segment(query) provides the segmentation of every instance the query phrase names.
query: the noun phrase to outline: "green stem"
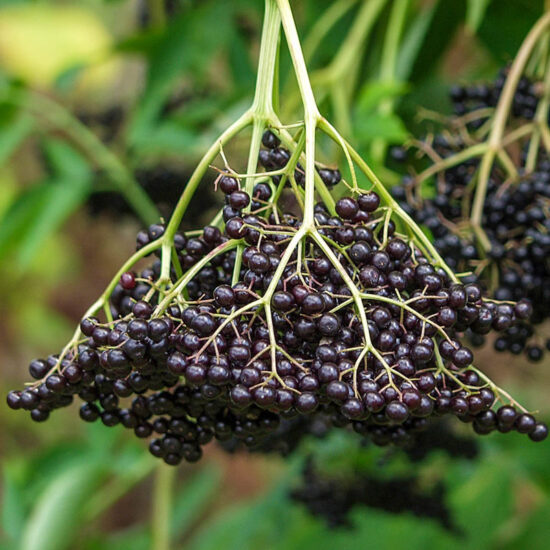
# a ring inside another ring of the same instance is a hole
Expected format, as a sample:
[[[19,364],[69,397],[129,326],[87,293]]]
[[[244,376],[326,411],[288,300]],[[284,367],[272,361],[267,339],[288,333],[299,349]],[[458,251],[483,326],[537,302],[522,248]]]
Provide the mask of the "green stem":
[[[415,181],[419,183],[442,171],[462,163],[470,159],[483,154],[487,150],[488,146],[486,143],[481,143],[470,146],[459,153],[447,157],[440,161],[433,164],[415,177]]]
[[[544,88],[543,96],[539,102],[535,115],[536,129],[532,137],[529,146],[526,164],[526,171],[529,173],[534,170],[538,156],[541,137],[541,129],[548,124],[548,114],[550,103],[550,66],[547,66],[545,71]]]
[[[175,281],[171,289],[167,292],[162,300],[158,305],[156,309],[156,314],[160,316],[166,309],[169,305],[171,300],[183,292],[188,284],[199,272],[206,265],[213,259],[219,255],[238,247],[242,242],[239,240],[227,240],[212,250],[188,270],[185,273],[181,278]]]
[[[175,477],[176,469],[161,462],[157,467],[157,471],[152,506],[152,537],[151,550],[170,550],[170,529],[173,492],[173,487],[175,483]]]
[[[285,35],[292,60],[304,108],[305,142],[306,165],[305,170],[305,203],[303,223],[305,227],[314,227],[315,175],[315,131],[320,116],[311,85],[299,38],[288,0],[277,0]]]
[[[265,117],[273,113],[273,90],[278,47],[279,42],[281,21],[278,8],[275,0],[265,0],[265,10],[261,41],[254,101],[252,105],[252,110],[257,117]]]
[[[161,279],[165,281],[169,279],[171,250],[173,243],[174,236],[177,231],[189,204],[204,175],[225,144],[241,131],[252,123],[254,117],[252,111],[250,110],[245,112],[242,116],[224,131],[203,157],[197,166],[177,203],[169,223],[166,228],[163,238],[163,243]]]
[[[280,32],[279,34],[277,44],[276,59],[275,59],[273,87],[273,100],[272,102],[273,106],[273,110],[276,114],[280,112],[280,49],[281,45],[280,38]]]
[[[353,65],[359,63],[358,53],[368,37],[373,26],[376,20],[387,0],[370,0],[363,3],[355,18],[354,23],[346,38],[329,66],[322,72],[329,76],[332,82],[339,81],[341,85],[346,85],[345,77],[351,69]]]
[[[278,55],[281,21],[275,0],[266,0],[258,67],[255,95],[251,110],[253,114],[253,128],[248,157],[246,184],[245,189],[250,198],[253,194],[253,190],[256,179],[255,175],[257,167],[262,136],[268,119],[274,113],[273,102],[273,96]],[[233,285],[239,280],[244,245],[240,244],[237,249],[237,254],[233,274]],[[251,208],[249,204],[247,211]]]
[[[325,37],[339,20],[356,4],[358,0],[337,0],[330,5],[316,21],[303,43],[303,49],[306,60],[311,60],[315,52]]]
[[[448,267],[431,242],[421,229],[412,219],[400,206],[391,195],[372,170],[359,154],[348,142],[344,140],[326,119],[322,118],[319,123],[319,127],[332,139],[337,143],[341,144],[345,147],[353,161],[357,164],[366,177],[372,182],[384,203],[392,209],[403,221],[413,234],[416,241],[420,242],[430,254],[434,262],[445,270],[452,281],[459,282],[453,271]]]
[[[400,41],[405,21],[409,6],[410,0],[395,0],[393,4],[386,32],[382,53],[380,79],[383,82],[392,82],[396,80],[397,59]],[[383,165],[388,143],[385,139],[380,138],[373,141],[371,151],[371,155],[377,164]],[[383,115],[388,115],[392,113],[396,101],[392,98],[387,98],[380,103],[379,112]]]
[[[546,13],[538,21],[528,34],[519,50],[510,70],[496,109],[488,142],[488,148],[482,159],[472,208],[471,219],[472,226],[477,233],[481,244],[487,251],[490,245],[482,229],[483,208],[492,167],[496,156],[501,144],[510,110],[518,83],[535,45],[550,25],[550,13]]]

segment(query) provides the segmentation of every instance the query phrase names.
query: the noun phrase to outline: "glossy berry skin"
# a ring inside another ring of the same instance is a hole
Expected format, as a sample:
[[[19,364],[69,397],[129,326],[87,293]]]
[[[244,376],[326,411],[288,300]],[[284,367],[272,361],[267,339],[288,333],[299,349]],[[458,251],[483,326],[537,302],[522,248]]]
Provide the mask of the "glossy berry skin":
[[[9,393],[8,406],[26,411],[34,421],[44,422],[53,411],[79,400],[81,420],[130,430],[138,439],[150,439],[149,452],[171,465],[200,460],[203,447],[214,440],[226,448],[289,452],[307,436],[341,429],[353,431],[378,445],[410,445],[434,416],[452,415],[471,424],[478,434],[516,430],[539,442],[546,436],[545,427],[530,415],[520,415],[512,407],[493,410],[497,394],[471,366],[473,357],[464,335],[482,337],[492,330],[515,330],[527,306],[487,301],[476,282],[456,283],[440,265],[434,265],[397,225],[378,211],[382,203],[374,190],[348,196],[339,193],[334,209],[320,201],[313,206],[314,228],[302,233],[303,219],[294,204],[270,203],[275,196],[292,198],[280,175],[258,175],[252,190],[227,172],[215,180],[225,203],[216,222],[197,231],[176,232],[167,265],[160,249],[149,255],[149,264],[137,272],[125,272],[114,285],[108,304],[108,315],[83,319],[75,344],[67,346],[60,354],[31,362],[29,372],[34,381],[23,390]],[[304,185],[303,166],[287,167],[291,156],[275,129],[264,132],[258,170],[292,169],[297,186]],[[137,235],[138,250],[167,234],[164,224],[155,224]],[[339,170],[318,165],[316,170],[325,187],[332,188],[343,179]]]
[[[131,272],[126,272],[121,275],[120,282],[121,286],[126,290],[131,290],[135,288],[136,286],[135,275]]]
[[[526,168],[531,135],[517,141],[516,146],[523,151],[514,162],[519,175],[513,186],[504,190],[504,175],[493,169],[488,175],[485,197],[480,214],[480,223],[487,241],[485,250],[480,246],[474,230],[454,231],[456,227],[468,226],[469,222],[461,205],[476,184],[477,176],[474,166],[477,161],[471,158],[454,164],[442,173],[437,197],[419,201],[410,176],[405,176],[400,184],[391,191],[403,207],[417,222],[426,226],[434,238],[434,245],[448,265],[458,272],[473,272],[466,277],[465,296],[467,306],[478,305],[485,289],[491,289],[493,300],[507,302],[496,305],[490,315],[484,307],[476,324],[477,335],[468,335],[473,345],[483,345],[483,332],[493,329],[501,333],[493,346],[496,351],[518,355],[524,353],[530,362],[537,363],[542,360],[545,352],[539,325],[549,318],[550,306],[550,294],[543,289],[550,286],[550,268],[544,259],[550,252],[550,218],[543,205],[550,193],[549,164],[547,155],[538,155],[534,166]],[[465,126],[469,130],[475,130],[488,121],[480,109],[498,104],[509,68],[501,69],[494,82],[487,84],[455,87],[450,91],[455,113],[472,119]],[[513,125],[533,118],[540,99],[535,92],[538,84],[522,77],[511,100],[509,123]],[[469,146],[460,138],[455,141],[445,131],[430,137],[430,146],[439,157],[448,160],[464,151]],[[475,313],[472,309],[463,305],[464,299],[453,292],[447,305],[460,310],[457,322],[460,327],[461,318]],[[487,261],[484,270],[475,270],[480,261]],[[428,168],[429,162],[422,165],[422,169]]]

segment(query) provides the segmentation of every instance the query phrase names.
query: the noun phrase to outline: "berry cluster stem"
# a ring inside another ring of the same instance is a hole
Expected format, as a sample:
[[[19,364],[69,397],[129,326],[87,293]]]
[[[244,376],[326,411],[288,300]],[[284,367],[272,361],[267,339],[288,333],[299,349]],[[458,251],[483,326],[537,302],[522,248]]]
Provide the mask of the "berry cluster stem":
[[[176,470],[161,462],[157,467],[152,507],[152,550],[170,550],[170,540],[171,516],[173,492]]]
[[[305,205],[303,223],[305,227],[314,227],[315,174],[315,133],[317,124],[321,117],[314,96],[296,27],[288,0],[277,0],[284,31],[292,60],[301,95],[304,108],[304,119],[306,139],[305,144],[306,163],[305,172]]]
[[[471,218],[472,227],[476,232],[481,246],[486,250],[490,249],[490,244],[482,228],[483,208],[487,191],[488,184],[493,163],[501,148],[503,136],[517,86],[534,48],[542,36],[547,30],[550,25],[550,12],[543,15],[534,26],[525,39],[512,65],[497,106],[488,141],[488,147],[482,158],[472,209]]]

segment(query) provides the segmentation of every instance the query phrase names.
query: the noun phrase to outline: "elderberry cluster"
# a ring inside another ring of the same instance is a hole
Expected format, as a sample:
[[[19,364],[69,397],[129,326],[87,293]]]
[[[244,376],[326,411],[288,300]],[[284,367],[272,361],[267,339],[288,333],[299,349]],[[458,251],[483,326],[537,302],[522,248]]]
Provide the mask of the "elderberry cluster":
[[[203,446],[213,439],[259,448],[277,431],[281,421],[319,414],[334,428],[350,427],[379,444],[405,444],[413,434],[426,427],[428,416],[451,414],[473,425],[477,433],[517,431],[538,442],[547,436],[547,427],[529,414],[507,404],[494,411],[498,399],[491,385],[472,366],[473,354],[461,339],[465,330],[477,334],[512,327],[530,311],[523,303],[513,306],[483,299],[480,285],[455,283],[443,268],[432,265],[413,242],[399,233],[376,191],[365,191],[337,200],[333,214],[330,205],[319,203],[314,208],[315,227],[302,233],[302,218],[295,213],[294,190],[279,204],[271,200],[282,181],[276,175],[259,180],[249,195],[235,176],[225,172],[216,183],[225,196],[222,224],[187,233],[176,232],[171,241],[169,282],[163,277],[163,245],[168,228],[159,224],[137,234],[137,250],[153,250],[159,257],[140,273],[124,272],[109,298],[109,318],[86,317],[81,321],[79,337],[59,355],[32,362],[29,371],[36,382],[26,389],[8,394],[10,408],[29,410],[34,421],[46,420],[52,410],[70,404],[76,395],[84,402],[79,413],[84,421],[100,420],[105,426],[123,425],[140,438],[150,438],[150,452],[170,464],[200,459]],[[281,167],[290,157],[268,131],[262,140],[266,148],[260,156]],[[330,186],[340,177],[339,172],[318,168],[318,175]]]
[[[480,109],[496,106],[503,90],[510,67],[504,67],[499,72],[493,83],[468,85],[456,85],[451,88],[450,95],[454,113],[459,116],[475,112]],[[524,75],[519,81],[514,96],[511,110],[514,117],[530,120],[534,118],[540,97],[537,85]],[[481,125],[479,120],[477,125]]]
[[[527,300],[532,306],[532,313],[529,319],[510,327],[501,327],[504,331],[494,342],[495,350],[520,354],[524,352],[531,361],[539,361],[543,358],[545,346],[550,351],[550,338],[544,336],[544,327],[539,326],[548,320],[550,309],[550,184],[550,161],[545,154],[539,154],[535,169],[527,175],[523,169],[525,153],[521,161],[518,182],[509,182],[498,167],[492,169],[488,183],[481,224],[490,244],[488,252],[482,249],[468,219],[474,179],[478,173],[480,158],[474,157],[448,168],[437,177],[435,195],[431,198],[422,197],[423,191],[411,176],[405,176],[399,185],[392,188],[393,195],[416,222],[425,226],[433,236],[435,246],[447,263],[457,272],[468,272],[472,274],[462,280],[478,283],[498,300],[519,302],[527,310]],[[467,146],[461,137],[442,133],[430,140],[433,151],[443,159],[448,159],[464,150]],[[485,339],[470,334],[472,344],[482,344]]]
[[[262,144],[265,148],[260,150],[259,157],[260,164],[268,171],[274,171],[279,170],[285,167],[289,161],[291,156],[289,151],[285,147],[281,146],[281,140],[272,132],[268,130],[264,134],[262,138]],[[325,185],[330,189],[334,188],[342,179],[341,172],[337,169],[332,169],[325,167],[317,167],[318,174]],[[305,182],[305,173],[303,167],[297,162],[293,175],[295,181],[299,186],[303,187]],[[272,182],[277,185],[281,182],[281,175],[276,175],[271,178]],[[287,181],[287,186],[291,184]]]

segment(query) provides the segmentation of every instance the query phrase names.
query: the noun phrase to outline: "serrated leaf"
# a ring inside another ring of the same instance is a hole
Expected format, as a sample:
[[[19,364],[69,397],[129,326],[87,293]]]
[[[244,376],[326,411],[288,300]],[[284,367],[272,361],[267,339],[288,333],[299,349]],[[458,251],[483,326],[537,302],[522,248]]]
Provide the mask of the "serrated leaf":
[[[21,550],[64,550],[71,547],[75,535],[81,527],[79,521],[82,517],[80,510],[83,502],[99,482],[98,468],[88,464],[84,463],[64,471],[49,484],[36,503],[32,514],[25,527],[22,539]]]

